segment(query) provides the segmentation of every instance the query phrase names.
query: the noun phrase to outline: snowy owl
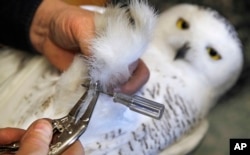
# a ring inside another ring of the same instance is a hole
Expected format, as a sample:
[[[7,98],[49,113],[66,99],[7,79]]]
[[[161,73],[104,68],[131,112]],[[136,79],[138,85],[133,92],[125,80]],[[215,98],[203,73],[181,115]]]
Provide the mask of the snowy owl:
[[[57,118],[65,115],[79,98],[84,90],[81,85],[89,76],[93,80],[100,80],[103,87],[114,84],[129,78],[128,64],[141,57],[149,68],[151,73],[149,82],[136,94],[165,105],[165,111],[161,120],[157,120],[136,113],[117,103],[113,103],[112,98],[105,95],[100,95],[87,131],[81,136],[80,140],[84,147],[87,155],[111,154],[118,155],[134,155],[145,154],[149,155],[164,154],[185,154],[197,144],[207,130],[206,116],[210,109],[216,102],[220,96],[233,86],[240,74],[243,62],[241,44],[233,27],[221,16],[217,12],[207,8],[186,4],[178,5],[165,11],[156,17],[152,9],[142,2],[134,2],[126,7],[109,7],[96,17],[96,30],[98,35],[92,44],[93,56],[89,61],[77,56],[71,67],[60,76],[43,57],[39,56],[32,57],[26,54],[8,49],[2,49],[1,53],[0,70],[1,75],[0,81],[1,97],[0,112],[0,127],[13,126],[25,128],[34,120],[44,117]],[[7,63],[12,63],[11,68],[1,67]],[[181,145],[184,140],[186,145]]]

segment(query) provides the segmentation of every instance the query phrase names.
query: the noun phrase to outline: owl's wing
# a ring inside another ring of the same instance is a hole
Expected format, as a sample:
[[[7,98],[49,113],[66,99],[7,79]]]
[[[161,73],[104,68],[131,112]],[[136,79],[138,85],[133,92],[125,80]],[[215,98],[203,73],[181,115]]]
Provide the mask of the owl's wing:
[[[48,107],[46,107],[46,103],[50,100],[50,96],[54,93],[54,88],[59,77],[59,72],[52,67],[43,56],[33,56],[23,52],[12,49],[6,48],[2,48],[0,54],[0,64],[1,62],[0,71],[0,99],[1,97],[0,112],[1,116],[0,121],[0,127],[7,127],[5,126],[26,128],[36,119],[44,116],[43,111],[51,109]],[[45,109],[40,111],[39,109]]]
[[[174,143],[162,151],[159,155],[185,155],[191,152],[197,147],[204,137],[208,129],[208,122],[205,118],[205,120],[203,120],[201,124],[200,124],[188,133],[183,136],[180,140]]]

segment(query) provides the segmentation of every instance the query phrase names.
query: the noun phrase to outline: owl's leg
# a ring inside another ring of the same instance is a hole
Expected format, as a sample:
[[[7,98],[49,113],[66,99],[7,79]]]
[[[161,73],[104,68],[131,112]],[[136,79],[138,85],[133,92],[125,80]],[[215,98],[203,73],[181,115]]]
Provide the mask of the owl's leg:
[[[92,56],[87,61],[88,66],[89,70],[90,79],[94,81],[99,81],[104,90],[110,87],[115,87],[125,82],[130,78],[131,74],[129,66],[140,58],[143,53],[146,49],[146,47],[149,42],[155,22],[156,16],[152,8],[143,2],[133,1],[131,3],[125,6],[124,5],[110,6],[106,8],[103,14],[96,14],[95,21],[95,26],[96,36],[91,43],[91,48]]]

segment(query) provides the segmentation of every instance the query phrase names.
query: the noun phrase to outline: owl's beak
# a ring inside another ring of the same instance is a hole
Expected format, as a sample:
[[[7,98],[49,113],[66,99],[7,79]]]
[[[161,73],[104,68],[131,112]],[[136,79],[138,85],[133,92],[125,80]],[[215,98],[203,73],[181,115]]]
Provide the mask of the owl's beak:
[[[174,59],[175,60],[179,59],[183,59],[190,48],[188,44],[189,43],[185,43],[182,47],[177,50],[177,53]]]

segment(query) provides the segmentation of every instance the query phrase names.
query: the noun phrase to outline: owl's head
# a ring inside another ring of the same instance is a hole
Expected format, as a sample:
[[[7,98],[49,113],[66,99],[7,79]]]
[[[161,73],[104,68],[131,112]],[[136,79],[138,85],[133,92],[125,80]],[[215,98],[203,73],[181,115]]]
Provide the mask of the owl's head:
[[[232,86],[238,78],[242,68],[243,60],[241,44],[233,27],[221,16],[217,12],[207,8],[187,4],[183,4],[174,7],[161,14],[156,28],[155,39],[161,52],[166,52],[169,61],[175,65],[180,65],[181,69],[190,70],[196,73],[197,76],[201,77],[203,83],[207,83],[207,86],[217,91],[216,93],[222,94]]]

